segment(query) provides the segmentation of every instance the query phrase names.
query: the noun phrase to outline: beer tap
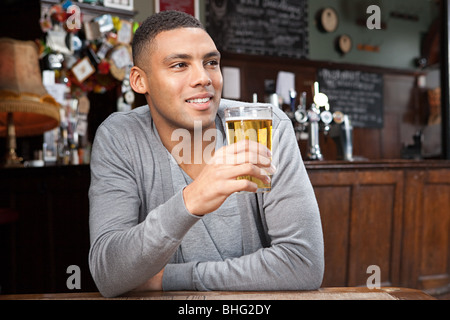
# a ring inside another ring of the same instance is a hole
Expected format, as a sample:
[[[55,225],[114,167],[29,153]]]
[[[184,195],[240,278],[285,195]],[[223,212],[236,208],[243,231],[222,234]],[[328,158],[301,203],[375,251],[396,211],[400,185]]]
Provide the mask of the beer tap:
[[[290,106],[288,111],[286,111],[287,116],[290,118],[295,128],[295,123],[294,114],[296,107],[296,103],[297,93],[294,89],[290,89],[289,92],[290,102]]]
[[[307,113],[308,117],[309,124],[308,139],[308,151],[307,155],[308,159],[313,160],[323,160],[323,156],[321,152],[319,141],[319,133],[320,109],[313,103]]]
[[[302,94],[300,98],[300,103],[297,107],[297,109],[294,114],[294,117],[298,124],[299,125],[293,126],[299,131],[303,132],[307,124],[308,118],[306,108],[306,92],[302,92]]]
[[[311,109],[308,112],[308,119],[310,123],[309,129],[308,144],[308,153],[307,155],[310,160],[323,160],[323,158],[320,147],[319,138],[320,126],[319,124],[321,120],[324,125],[324,134],[328,135],[330,128],[329,124],[333,121],[333,117],[330,111],[329,112],[330,107],[328,101],[328,97],[323,93],[319,92],[319,86],[318,82],[314,82],[314,95],[313,99],[314,103],[311,105]],[[322,106],[324,109],[322,112],[320,109]]]
[[[323,112],[320,112],[320,118],[324,125],[323,129],[324,131],[324,135],[327,136],[328,136],[330,129],[330,125],[333,120],[333,116],[331,112],[330,111],[330,107],[328,103],[325,104]]]
[[[294,89],[290,89],[289,91],[290,99],[290,111],[292,114],[293,115],[295,111],[296,107],[296,101],[297,93]]]
[[[353,161],[353,150],[352,127],[348,116],[339,111],[331,112],[327,96],[323,93],[319,92],[317,81],[314,85],[314,95],[313,102],[308,110],[306,104],[306,92],[302,92],[300,99],[300,103],[294,113],[294,127],[296,134],[297,140],[308,140],[307,147],[307,156],[308,160],[323,160],[319,140],[321,130],[326,137],[330,136],[337,143],[338,149],[338,158],[347,161]],[[292,109],[292,99],[291,101],[291,111]]]
[[[308,148],[307,157],[311,160],[323,160],[323,156],[320,149],[319,136],[321,127],[321,123],[323,123],[323,131],[326,136],[330,130],[330,125],[333,120],[333,116],[330,111],[330,107],[328,101],[328,97],[323,93],[319,93],[319,86],[316,81],[314,84],[314,95],[313,99],[314,103],[312,103],[310,109],[306,110],[306,92],[302,92],[300,99],[300,103],[294,113],[294,118],[296,122],[294,126],[296,133],[298,139],[302,139],[305,135],[304,131],[307,129]],[[293,95],[291,95],[291,110],[293,109],[292,99]],[[323,112],[320,108],[324,108]]]
[[[330,131],[330,135],[336,143],[337,147],[338,155],[338,159],[346,161],[354,161],[353,152],[353,127],[351,123],[349,115],[346,115],[339,111],[335,111],[333,114],[334,123]]]

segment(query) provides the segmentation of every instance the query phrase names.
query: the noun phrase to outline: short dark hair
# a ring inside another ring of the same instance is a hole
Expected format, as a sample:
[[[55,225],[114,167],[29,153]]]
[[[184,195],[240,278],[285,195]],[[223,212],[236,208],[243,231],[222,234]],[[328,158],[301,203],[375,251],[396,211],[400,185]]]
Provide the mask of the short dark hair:
[[[140,62],[139,60],[143,51],[149,48],[148,46],[159,33],[163,31],[167,31],[179,28],[198,28],[205,29],[201,22],[191,15],[183,12],[172,10],[162,11],[147,18],[136,31],[132,43],[132,52],[134,64],[138,66]]]

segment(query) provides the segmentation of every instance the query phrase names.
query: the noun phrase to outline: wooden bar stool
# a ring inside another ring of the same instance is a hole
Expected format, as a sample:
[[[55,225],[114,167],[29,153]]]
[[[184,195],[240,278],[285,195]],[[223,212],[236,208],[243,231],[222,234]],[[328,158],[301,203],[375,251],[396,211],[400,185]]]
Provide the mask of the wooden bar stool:
[[[9,289],[13,289],[15,285],[15,277],[14,273],[15,261],[15,228],[14,223],[18,220],[19,216],[18,211],[13,209],[7,208],[0,208],[0,231],[8,231],[6,235],[2,235],[0,240],[5,242],[1,244],[0,248],[3,248],[0,252],[2,266],[0,266],[0,270],[2,270],[2,273],[6,273],[7,278],[10,283],[7,283],[12,287]],[[0,283],[0,294],[2,294],[4,284]],[[9,260],[9,266],[6,266],[5,260]],[[3,276],[5,275],[0,275],[0,280],[4,280]],[[2,252],[1,251],[6,251],[6,253]]]

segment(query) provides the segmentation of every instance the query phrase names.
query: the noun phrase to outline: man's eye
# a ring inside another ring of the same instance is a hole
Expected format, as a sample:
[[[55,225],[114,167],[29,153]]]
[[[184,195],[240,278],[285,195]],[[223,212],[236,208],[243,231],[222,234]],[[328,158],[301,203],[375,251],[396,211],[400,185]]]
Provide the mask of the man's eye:
[[[172,68],[182,68],[186,67],[186,63],[179,63],[172,65]]]
[[[216,66],[220,64],[219,63],[217,60],[210,60],[212,61],[208,61],[207,64],[208,65],[212,66]]]

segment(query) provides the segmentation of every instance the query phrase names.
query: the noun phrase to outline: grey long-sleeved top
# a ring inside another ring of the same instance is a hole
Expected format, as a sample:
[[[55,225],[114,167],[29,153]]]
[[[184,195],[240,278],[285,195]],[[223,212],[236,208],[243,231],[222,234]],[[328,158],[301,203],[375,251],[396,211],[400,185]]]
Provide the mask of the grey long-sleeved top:
[[[170,161],[171,156],[162,144],[153,123],[148,105],[127,112],[113,114],[99,126],[93,146],[91,159],[90,214],[90,227],[91,247],[89,255],[89,265],[94,280],[100,292],[107,297],[120,295],[137,287],[164,268],[163,290],[310,290],[318,288],[321,284],[324,270],[323,239],[319,210],[313,190],[302,160],[290,120],[281,110],[274,109],[273,123],[274,141],[274,161],[277,169],[272,178],[272,190],[267,193],[233,195],[240,219],[243,256],[223,259],[217,258],[217,252],[210,252],[212,258],[208,260],[208,246],[198,249],[199,259],[195,259],[195,249],[190,260],[185,262],[181,248],[190,248],[189,238],[184,236],[203,218],[190,214],[184,204],[182,191],[173,187],[173,166]],[[226,106],[244,103],[222,99],[216,121],[217,130],[225,137],[223,111]],[[222,238],[221,248],[228,246],[226,238]],[[214,213],[209,213],[208,218],[212,221]],[[194,250],[199,243],[192,245]]]

